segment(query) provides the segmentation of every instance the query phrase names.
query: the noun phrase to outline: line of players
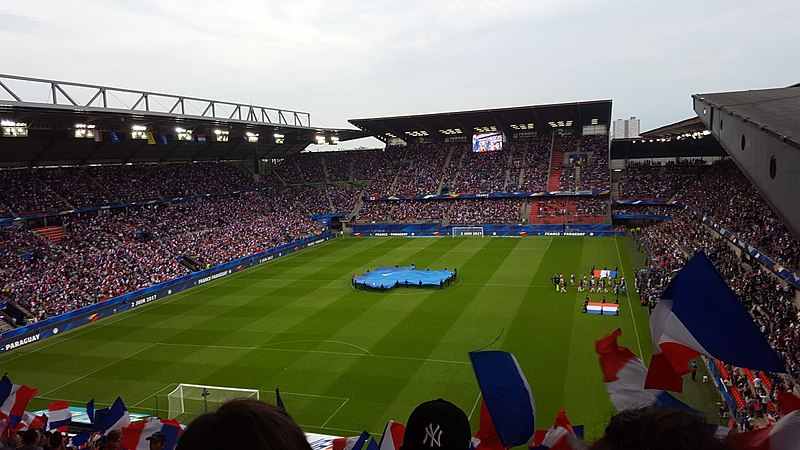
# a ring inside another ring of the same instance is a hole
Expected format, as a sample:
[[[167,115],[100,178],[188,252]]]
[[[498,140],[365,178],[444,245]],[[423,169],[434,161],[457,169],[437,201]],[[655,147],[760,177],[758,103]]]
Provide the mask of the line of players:
[[[577,292],[607,293],[614,293],[617,297],[621,294],[626,293],[627,286],[624,277],[615,278],[605,277],[596,278],[591,274],[584,274],[582,278],[577,281]],[[551,279],[557,293],[567,293],[567,287],[576,287],[576,276],[574,273],[570,274],[568,283],[564,274],[555,273]]]

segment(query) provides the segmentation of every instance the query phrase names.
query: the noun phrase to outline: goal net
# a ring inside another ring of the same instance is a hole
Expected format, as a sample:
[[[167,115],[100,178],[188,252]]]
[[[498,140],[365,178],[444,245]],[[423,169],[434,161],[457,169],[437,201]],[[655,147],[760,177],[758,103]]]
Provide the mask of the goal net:
[[[452,236],[484,236],[484,231],[483,227],[452,227]]]
[[[209,411],[214,411],[227,401],[233,399],[248,398],[259,399],[259,390],[239,388],[202,385],[188,384],[179,384],[175,389],[168,394],[168,418],[192,418]]]

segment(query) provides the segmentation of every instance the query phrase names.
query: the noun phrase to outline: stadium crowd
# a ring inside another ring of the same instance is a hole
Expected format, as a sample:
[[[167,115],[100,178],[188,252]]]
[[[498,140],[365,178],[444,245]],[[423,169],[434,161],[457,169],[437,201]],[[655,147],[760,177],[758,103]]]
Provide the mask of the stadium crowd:
[[[259,252],[283,243],[321,232],[322,227],[309,219],[294,198],[251,192],[238,195],[129,208],[92,214],[69,216],[64,222],[65,237],[59,242],[52,242],[35,234],[24,226],[0,227],[0,278],[2,282],[0,296],[13,300],[30,312],[36,321],[185,274],[190,271],[178,263],[178,256],[187,256],[204,266],[218,264]]]
[[[365,202],[357,218],[358,223],[439,223],[459,225],[521,223],[520,217],[523,201],[510,199],[496,200],[438,200],[426,201],[412,200]]]

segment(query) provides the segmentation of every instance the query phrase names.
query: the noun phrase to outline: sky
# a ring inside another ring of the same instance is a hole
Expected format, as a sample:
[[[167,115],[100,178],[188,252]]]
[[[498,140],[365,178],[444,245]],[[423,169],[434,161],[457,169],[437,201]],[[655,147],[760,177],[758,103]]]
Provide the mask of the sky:
[[[609,1],[587,0],[469,1],[434,0],[368,1],[298,0],[270,1],[240,0],[30,0],[0,2],[0,38],[4,48],[0,73],[92,83],[309,111],[314,126],[351,127],[346,119],[602,99],[613,99],[613,118],[640,117],[643,131],[693,116],[690,94],[786,86],[800,82],[800,1],[761,2],[734,0]]]

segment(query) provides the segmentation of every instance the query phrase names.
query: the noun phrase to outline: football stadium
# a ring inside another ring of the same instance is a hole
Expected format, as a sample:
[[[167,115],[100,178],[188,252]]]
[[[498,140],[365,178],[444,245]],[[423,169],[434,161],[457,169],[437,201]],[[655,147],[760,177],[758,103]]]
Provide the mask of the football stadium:
[[[800,165],[800,85],[717,92],[686,92],[687,119],[639,133],[637,122],[614,118],[615,99],[572,101],[355,118],[342,127],[318,127],[309,112],[216,99],[213,92],[176,93],[0,73],[0,448],[411,450],[641,448],[800,449],[800,210],[796,203]],[[368,138],[374,147],[345,148],[347,143]]]

